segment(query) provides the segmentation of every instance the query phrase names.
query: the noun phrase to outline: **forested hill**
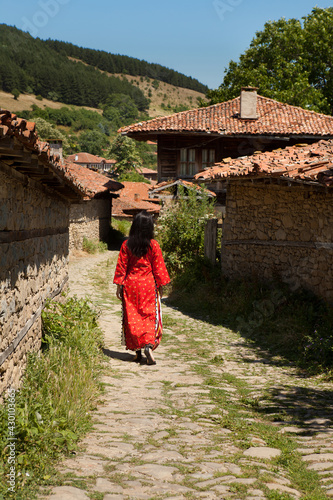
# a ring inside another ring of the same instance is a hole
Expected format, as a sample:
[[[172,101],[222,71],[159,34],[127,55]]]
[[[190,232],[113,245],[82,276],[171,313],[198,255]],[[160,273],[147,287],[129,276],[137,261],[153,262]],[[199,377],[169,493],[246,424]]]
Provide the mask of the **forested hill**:
[[[103,72],[134,74],[148,76],[154,75],[155,79],[165,81],[174,81],[176,85],[193,89],[197,85],[204,93],[207,88],[195,80],[158,65],[148,63],[124,56],[115,56],[106,52],[80,48],[68,43],[49,40],[44,41],[13,27],[0,23],[0,90],[7,92],[29,93],[41,96],[55,101],[82,106],[98,107],[107,101],[110,94],[126,94],[133,100],[139,111],[144,111],[148,109],[149,101],[138,87],[133,85],[126,79],[108,75]],[[70,57],[81,59],[83,62],[73,61]],[[147,68],[147,74],[143,71]]]
[[[70,57],[76,58],[103,71],[115,74],[120,73],[135,76],[146,76],[179,87],[187,88],[193,90],[203,93],[207,93],[208,87],[192,77],[186,76],[176,71],[155,63],[151,63],[128,56],[112,54],[104,51],[90,49],[76,46],[70,43],[51,40],[47,40],[46,44],[60,54],[65,54]]]

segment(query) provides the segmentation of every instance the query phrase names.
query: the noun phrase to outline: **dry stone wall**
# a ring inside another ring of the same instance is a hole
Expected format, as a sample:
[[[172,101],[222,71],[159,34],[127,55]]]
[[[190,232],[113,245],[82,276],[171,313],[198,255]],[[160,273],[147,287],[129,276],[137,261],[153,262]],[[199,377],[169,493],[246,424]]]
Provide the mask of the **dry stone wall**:
[[[84,237],[90,240],[106,240],[108,237],[110,229],[111,215],[111,199],[93,199],[80,203],[71,205],[70,212],[70,223],[69,242],[70,252],[74,249],[81,249]]]
[[[277,277],[288,283],[293,290],[303,287],[333,303],[333,190],[323,190],[313,187],[302,185],[255,184],[235,181],[229,184],[227,196],[226,217],[223,228],[222,245],[222,271],[231,278],[252,277],[267,280]]]
[[[57,295],[65,286],[68,279],[68,253],[69,237],[68,232],[69,204],[37,183],[16,172],[10,175],[10,169],[0,169],[0,332],[0,395],[8,386],[17,387],[26,364],[27,352],[40,349],[41,341],[41,311],[46,299]]]

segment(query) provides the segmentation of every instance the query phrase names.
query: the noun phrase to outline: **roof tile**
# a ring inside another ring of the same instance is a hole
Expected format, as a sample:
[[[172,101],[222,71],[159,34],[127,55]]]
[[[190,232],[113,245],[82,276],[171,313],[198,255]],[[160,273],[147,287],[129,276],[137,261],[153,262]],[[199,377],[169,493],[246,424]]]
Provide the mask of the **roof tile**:
[[[199,132],[212,133],[225,136],[244,135],[288,135],[299,136],[305,135],[325,137],[333,137],[333,117],[307,110],[258,95],[257,100],[257,119],[241,119],[239,115],[240,109],[240,97],[225,102],[202,108],[182,112],[163,117],[157,118],[120,128],[119,133],[132,135],[137,133],[148,132],[155,133],[190,132],[194,133]]]
[[[231,159],[227,164],[223,161],[204,171],[197,173],[194,177],[196,181],[204,180],[208,181],[231,178],[253,177],[279,177],[287,179],[320,184],[328,187],[333,186],[333,140],[322,140],[318,142],[310,145],[298,145],[256,154],[250,156]]]

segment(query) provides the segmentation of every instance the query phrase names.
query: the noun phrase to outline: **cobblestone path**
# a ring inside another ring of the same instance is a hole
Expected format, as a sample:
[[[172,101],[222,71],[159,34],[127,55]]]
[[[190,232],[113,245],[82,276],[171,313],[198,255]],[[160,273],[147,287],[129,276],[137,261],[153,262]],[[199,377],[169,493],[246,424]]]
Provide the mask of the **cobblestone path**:
[[[293,367],[254,349],[246,340],[230,330],[191,318],[164,304],[165,336],[156,352],[157,366],[131,363],[132,355],[120,345],[120,306],[114,297],[114,286],[110,285],[109,296],[99,289],[91,274],[102,276],[107,266],[111,277],[117,251],[101,255],[77,259],[70,264],[70,285],[72,294],[90,297],[101,310],[100,324],[104,331],[108,370],[103,380],[106,390],[94,414],[94,429],[83,441],[76,455],[66,459],[59,466],[60,486],[54,487],[47,498],[51,500],[93,499],[98,500],[161,499],[177,500],[186,499],[296,499],[300,498],[323,499],[333,497],[333,387],[317,379],[301,377]]]

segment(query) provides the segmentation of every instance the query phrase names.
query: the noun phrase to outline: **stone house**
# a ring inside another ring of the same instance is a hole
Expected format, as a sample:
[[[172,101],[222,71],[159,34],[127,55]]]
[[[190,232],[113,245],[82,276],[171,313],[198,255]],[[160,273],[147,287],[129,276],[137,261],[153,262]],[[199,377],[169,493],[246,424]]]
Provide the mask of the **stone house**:
[[[28,122],[7,111],[0,111],[0,303],[0,394],[9,386],[18,386],[20,378],[25,366],[27,352],[40,349],[41,341],[41,313],[46,300],[58,296],[66,286],[68,279],[69,215],[71,202],[79,202],[83,195],[66,178],[67,173],[58,156],[52,156],[48,143],[39,142],[34,122]]]
[[[269,281],[277,277],[289,284],[292,290],[302,287],[309,290],[333,304],[333,140],[328,140],[308,145],[302,144],[270,152],[261,153],[220,163],[204,173],[205,178],[209,177],[211,182],[225,180],[227,185],[226,215],[222,232],[222,269],[224,274],[231,278],[254,277],[263,280]]]
[[[158,144],[158,183],[172,179],[184,179],[191,180],[197,173],[205,170],[225,158],[233,158],[252,154],[256,151],[265,151],[306,142],[315,142],[321,139],[333,138],[333,117],[286,104],[258,95],[255,88],[242,88],[240,97],[204,108],[195,109],[145,121],[121,128],[118,132],[140,141],[155,140]],[[223,204],[224,185],[215,183],[207,188],[214,189]]]
[[[90,240],[100,240],[107,241],[108,239],[111,225],[112,207],[113,200],[119,197],[118,191],[124,188],[124,185],[119,182],[112,180],[108,177],[78,164],[71,163],[65,159],[64,166],[66,173],[66,179],[80,194],[80,200],[71,203],[69,218],[69,251],[71,252],[75,249],[81,249],[84,237]]]
[[[112,217],[119,220],[130,220],[138,213],[144,210],[151,214],[154,218],[158,217],[161,208],[158,200],[154,201],[149,199],[149,191],[152,185],[142,182],[137,182],[123,181],[122,183],[124,187],[120,192],[119,197],[113,201],[112,210]]]

